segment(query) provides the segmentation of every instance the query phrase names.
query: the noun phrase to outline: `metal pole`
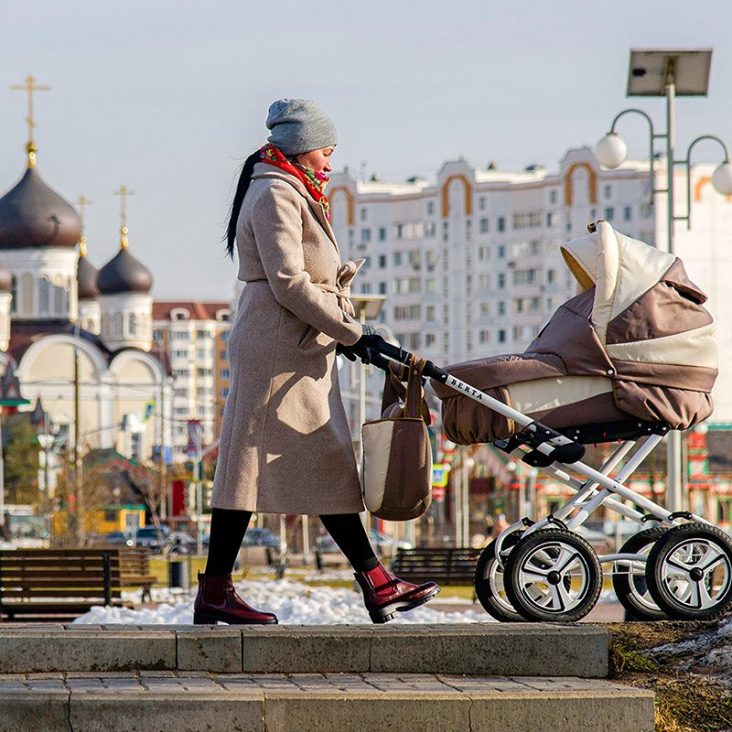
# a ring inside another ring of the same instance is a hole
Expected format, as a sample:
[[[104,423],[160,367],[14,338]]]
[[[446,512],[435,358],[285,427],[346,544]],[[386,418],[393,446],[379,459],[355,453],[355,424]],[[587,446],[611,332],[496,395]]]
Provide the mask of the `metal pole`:
[[[4,454],[2,428],[2,407],[0,407],[0,538],[2,538],[5,530],[5,511],[4,488]]]
[[[470,518],[469,501],[469,469],[470,471],[469,458],[465,459],[464,453],[462,465],[462,477],[461,481],[462,487],[462,504],[461,508],[462,528],[462,541],[461,546],[466,547],[470,546],[469,525]]]
[[[674,69],[671,65],[667,71],[666,88],[666,119],[667,125],[666,148],[667,183],[667,249],[670,255],[674,253],[674,178],[675,94],[675,86]],[[682,435],[677,429],[668,433],[667,442],[667,507],[671,512],[683,510],[684,501],[682,487],[682,468],[681,451]]]
[[[73,455],[74,475],[75,507],[76,519],[74,524],[75,532],[75,539],[79,542],[83,541],[84,532],[82,511],[83,513],[84,503],[82,495],[82,479],[79,455],[80,421],[80,377],[78,341],[80,337],[80,318],[77,310],[74,332],[75,341],[74,346],[74,440]]]
[[[309,532],[309,516],[303,514],[301,518],[302,522],[303,552],[303,563],[307,566],[309,566],[311,562],[310,541]]]
[[[460,446],[457,451],[460,461],[460,469],[459,476],[456,474],[457,479],[455,485],[454,508],[455,534],[455,546],[459,548],[462,544],[462,523],[463,501],[462,497],[463,493],[463,472],[462,468],[465,460],[464,455],[464,447]]]
[[[161,520],[167,519],[167,495],[165,489],[166,485],[165,444],[164,409],[164,386],[165,380],[164,373],[161,371],[160,392],[160,403],[159,407],[160,411],[160,423],[159,456],[160,461],[159,468],[159,483],[158,487],[159,497],[159,513]],[[161,368],[164,369],[163,362],[163,358],[161,355]]]

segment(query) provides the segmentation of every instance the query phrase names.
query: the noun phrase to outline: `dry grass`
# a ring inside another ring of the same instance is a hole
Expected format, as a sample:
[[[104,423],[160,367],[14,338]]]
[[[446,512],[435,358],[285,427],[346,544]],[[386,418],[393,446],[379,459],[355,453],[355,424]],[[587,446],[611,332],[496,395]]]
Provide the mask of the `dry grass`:
[[[610,624],[606,626],[612,635],[610,653],[612,677],[626,684],[653,691],[656,697],[655,706],[656,732],[726,732],[732,728],[732,692],[713,679],[692,674],[680,668],[673,662],[655,658],[652,652],[647,654],[640,653],[668,643],[675,643],[701,631],[713,631],[717,623],[667,622],[652,623],[636,623]]]

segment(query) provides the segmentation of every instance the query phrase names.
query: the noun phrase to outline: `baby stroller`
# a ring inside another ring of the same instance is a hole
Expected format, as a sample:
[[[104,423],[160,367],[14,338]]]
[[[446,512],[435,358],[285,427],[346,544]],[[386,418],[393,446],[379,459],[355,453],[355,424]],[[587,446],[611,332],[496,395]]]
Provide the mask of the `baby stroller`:
[[[441,369],[430,363],[424,371],[442,402],[443,428],[449,440],[465,445],[488,441],[516,459],[543,470],[571,488],[575,494],[555,512],[537,521],[525,517],[508,527],[482,551],[476,570],[476,594],[486,611],[500,621],[576,621],[587,615],[597,602],[603,585],[603,565],[611,573],[614,590],[631,619],[712,619],[732,607],[732,538],[703,518],[686,511],[671,512],[629,488],[626,482],[670,430],[686,430],[711,414],[711,390],[717,375],[712,318],[703,306],[706,296],[689,280],[680,259],[614,231],[605,221],[588,227],[590,233],[561,247],[564,260],[580,286],[580,293],[560,307],[524,354],[474,360]],[[602,505],[637,523],[640,530],[615,553],[600,556],[576,530]],[[585,444],[618,443],[598,469],[584,463]],[[409,364],[411,353],[384,343],[377,350],[389,359]],[[389,365],[385,358],[375,357],[377,366]]]

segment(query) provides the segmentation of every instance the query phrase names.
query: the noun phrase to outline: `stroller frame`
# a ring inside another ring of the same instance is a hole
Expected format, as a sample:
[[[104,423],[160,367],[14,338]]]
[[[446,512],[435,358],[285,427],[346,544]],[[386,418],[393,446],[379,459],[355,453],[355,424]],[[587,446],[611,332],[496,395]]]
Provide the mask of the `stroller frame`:
[[[585,450],[583,444],[529,417],[428,362],[423,371],[424,376],[437,380],[515,422],[521,429],[510,439],[493,442],[499,449],[543,470],[573,490],[575,494],[553,513],[537,521],[524,517],[507,527],[490,546],[494,560],[491,571],[516,576],[523,570],[511,566],[515,546],[528,546],[527,541],[533,534],[536,547],[533,556],[550,560],[558,554],[546,547],[559,546],[569,556],[573,551],[590,576],[595,572],[590,589],[581,586],[575,606],[562,611],[569,596],[570,581],[554,581],[553,597],[559,597],[560,608],[540,609],[547,600],[528,595],[525,603],[515,583],[504,586],[510,602],[523,617],[504,617],[491,611],[481,597],[483,606],[500,620],[578,620],[589,612],[597,601],[602,585],[601,564],[611,564],[614,577],[623,574],[643,577],[642,589],[631,589],[631,606],[619,598],[636,619],[657,619],[664,614],[681,619],[699,619],[715,617],[732,605],[732,540],[703,517],[684,511],[671,512],[625,485],[626,481],[663,439],[670,427],[639,422],[631,438],[622,440],[598,470],[582,462]],[[649,553],[621,551],[598,557],[588,543],[572,531],[582,525],[602,505],[642,526],[649,521],[666,530]],[[409,365],[414,355],[398,347],[382,342],[372,353],[370,362],[382,369],[389,368],[385,357]],[[700,573],[713,573],[724,559],[722,590],[714,598],[695,576]],[[578,480],[567,472],[568,465],[586,480]],[[624,504],[618,498],[632,501],[642,512]],[[517,534],[518,541],[507,541],[512,534]],[[669,575],[658,575],[657,566]],[[610,475],[625,460],[615,476]],[[476,590],[479,578],[476,571]]]

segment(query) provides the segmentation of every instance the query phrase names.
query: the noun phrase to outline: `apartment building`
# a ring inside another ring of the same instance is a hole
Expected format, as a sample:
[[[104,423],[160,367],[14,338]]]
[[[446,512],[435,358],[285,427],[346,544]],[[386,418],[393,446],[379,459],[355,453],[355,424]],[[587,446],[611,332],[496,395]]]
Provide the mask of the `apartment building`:
[[[535,165],[518,172],[499,171],[492,165],[480,170],[461,160],[444,163],[433,183],[414,177],[402,183],[356,180],[347,173],[333,174],[329,188],[333,225],[345,259],[365,257],[367,261],[352,289],[357,292],[386,294],[387,298],[382,319],[402,345],[443,365],[494,354],[522,352],[559,305],[574,294],[576,286],[562,260],[558,245],[584,233],[589,222],[603,218],[624,234],[666,248],[665,200],[652,205],[648,163],[629,160],[616,170],[602,170],[588,147],[567,150],[555,173]],[[683,258],[690,276],[710,295],[709,306],[718,324],[721,370],[715,393],[715,421],[732,422],[732,368],[726,368],[724,353],[732,353],[732,304],[722,271],[729,271],[729,238],[732,233],[732,205],[708,186],[713,166],[695,165],[691,176],[693,227],[689,232],[677,230],[675,253]],[[676,183],[678,212],[686,207],[686,183],[680,171]],[[655,186],[662,189],[666,182],[660,177]]]
[[[163,301],[153,302],[153,337],[169,358],[173,379],[172,394],[172,430],[173,460],[177,462],[185,460],[188,441],[187,421],[194,418],[202,423],[204,445],[210,445],[218,438],[221,417],[229,383],[228,336],[231,324],[231,307],[228,301],[205,302],[201,301]]]

